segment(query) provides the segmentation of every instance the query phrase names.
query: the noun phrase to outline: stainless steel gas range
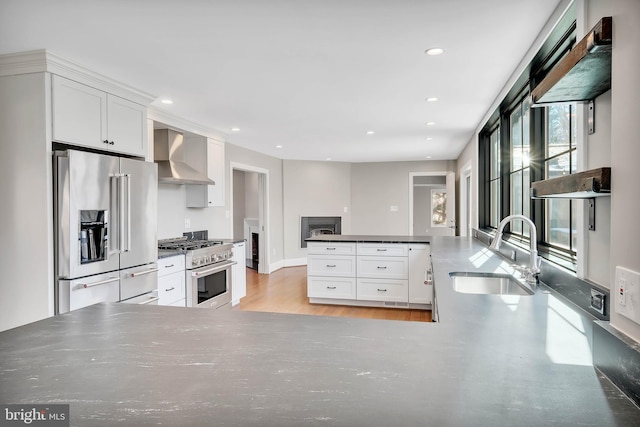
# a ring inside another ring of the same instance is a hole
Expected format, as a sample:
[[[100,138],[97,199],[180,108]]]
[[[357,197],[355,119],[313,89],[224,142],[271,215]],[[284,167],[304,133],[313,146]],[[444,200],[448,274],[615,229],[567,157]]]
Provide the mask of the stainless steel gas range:
[[[185,253],[186,297],[187,307],[194,307],[215,308],[228,307],[232,299],[232,267],[235,263],[232,259],[232,244],[219,241],[184,236],[180,238],[160,240],[157,247],[162,250],[172,250]]]

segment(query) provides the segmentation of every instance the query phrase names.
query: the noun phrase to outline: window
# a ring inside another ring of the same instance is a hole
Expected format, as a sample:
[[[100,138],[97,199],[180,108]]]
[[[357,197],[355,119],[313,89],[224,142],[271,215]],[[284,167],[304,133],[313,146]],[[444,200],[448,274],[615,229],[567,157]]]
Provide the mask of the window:
[[[442,189],[431,189],[431,227],[446,227],[446,203],[447,195],[446,190]]]
[[[500,221],[500,190],[501,186],[500,175],[500,141],[499,132],[500,128],[496,127],[491,133],[489,139],[489,160],[490,164],[489,169],[489,183],[490,205],[490,209],[489,226],[493,228],[497,228]]]
[[[559,177],[576,172],[576,135],[575,104],[558,104],[546,107],[546,134],[545,155],[543,161],[545,179]],[[573,256],[576,254],[576,234],[577,210],[576,201],[561,199],[548,199],[543,201],[544,205],[544,222],[546,242],[549,246]]]
[[[510,191],[510,214],[520,214],[530,217],[530,199],[529,195],[530,179],[530,113],[530,104],[527,98],[517,105],[510,115],[510,147],[509,151],[510,155],[509,185]],[[520,221],[511,222],[511,233],[525,237],[529,237],[529,228]]]
[[[545,41],[502,100],[479,134],[479,178],[483,185],[479,187],[479,225],[483,228],[497,228],[500,220],[509,214],[521,214],[532,219],[538,231],[538,250],[541,255],[570,268],[575,268],[577,260],[576,241],[577,205],[575,201],[560,199],[530,199],[531,182],[576,172],[576,106],[572,104],[551,104],[547,106],[532,106],[530,102],[530,90],[538,84],[571,49],[576,42],[576,8],[572,5],[558,22]],[[520,221],[513,221],[507,226],[505,238],[510,239],[516,244],[528,246],[530,235],[529,227]]]

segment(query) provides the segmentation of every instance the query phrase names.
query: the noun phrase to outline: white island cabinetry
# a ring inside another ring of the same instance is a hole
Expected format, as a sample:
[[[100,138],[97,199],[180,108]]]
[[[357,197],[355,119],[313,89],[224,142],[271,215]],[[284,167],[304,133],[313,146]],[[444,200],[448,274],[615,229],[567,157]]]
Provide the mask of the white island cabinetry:
[[[344,300],[354,300],[356,296],[356,243],[340,243],[308,242],[307,285],[308,298],[324,298]]]
[[[307,294],[311,303],[384,307],[430,309],[432,288],[424,284],[429,258],[429,243],[348,242],[308,241],[307,281]]]

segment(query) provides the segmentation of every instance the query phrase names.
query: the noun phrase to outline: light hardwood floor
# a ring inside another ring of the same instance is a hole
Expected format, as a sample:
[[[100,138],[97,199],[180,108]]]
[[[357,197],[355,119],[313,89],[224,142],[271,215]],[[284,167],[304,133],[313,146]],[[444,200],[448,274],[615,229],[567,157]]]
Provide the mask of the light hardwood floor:
[[[269,275],[259,274],[254,270],[247,268],[247,295],[232,309],[239,310],[298,314],[365,318],[431,322],[431,312],[423,310],[360,307],[317,304],[309,304],[306,291],[307,283],[306,277],[307,271],[306,266],[282,268]]]

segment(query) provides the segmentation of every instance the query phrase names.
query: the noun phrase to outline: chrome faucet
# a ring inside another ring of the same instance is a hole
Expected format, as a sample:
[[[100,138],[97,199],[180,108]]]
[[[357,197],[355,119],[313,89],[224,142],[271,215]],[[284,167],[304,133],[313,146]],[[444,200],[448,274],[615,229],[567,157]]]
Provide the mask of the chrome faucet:
[[[532,284],[536,284],[536,277],[540,272],[540,268],[541,260],[538,255],[537,246],[537,230],[535,225],[531,219],[523,215],[510,215],[504,218],[503,218],[498,227],[495,239],[492,242],[490,246],[491,249],[499,250],[502,240],[503,230],[507,223],[515,219],[519,219],[528,224],[530,228],[530,264],[528,268],[526,267],[515,266],[515,268],[520,271],[525,278],[526,282]]]

